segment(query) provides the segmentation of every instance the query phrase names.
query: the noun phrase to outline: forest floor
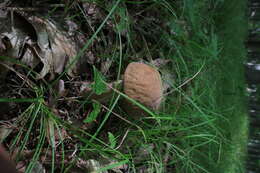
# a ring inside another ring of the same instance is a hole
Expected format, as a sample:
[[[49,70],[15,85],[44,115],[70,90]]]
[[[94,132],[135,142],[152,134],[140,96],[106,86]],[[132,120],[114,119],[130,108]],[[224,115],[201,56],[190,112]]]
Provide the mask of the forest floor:
[[[0,5],[1,26],[0,41],[0,109],[2,114],[0,124],[0,139],[16,162],[19,172],[34,172],[47,170],[47,172],[82,172],[151,173],[155,172],[198,173],[218,173],[222,172],[235,173],[244,172],[248,129],[247,108],[243,63],[246,59],[246,50],[244,44],[247,32],[246,7],[246,0],[150,0],[136,1],[126,0],[54,1],[27,1],[20,2],[5,2]],[[131,61],[147,64],[160,72],[163,85],[163,98],[159,109],[152,109],[128,97],[124,92],[124,71]],[[143,114],[128,109],[134,104]]]

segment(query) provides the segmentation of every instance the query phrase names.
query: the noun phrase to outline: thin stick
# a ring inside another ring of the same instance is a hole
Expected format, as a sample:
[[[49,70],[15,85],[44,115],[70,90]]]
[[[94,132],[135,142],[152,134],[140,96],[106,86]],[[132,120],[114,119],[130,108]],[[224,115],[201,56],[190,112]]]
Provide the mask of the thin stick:
[[[194,74],[194,75],[179,86],[171,91],[170,91],[167,93],[163,94],[163,96],[166,96],[179,89],[191,81],[197,76],[198,76],[202,69],[203,69],[204,65],[198,70],[198,72]]]
[[[120,148],[125,140],[129,132],[129,128],[128,128],[122,139],[119,144],[115,149],[116,150]]]

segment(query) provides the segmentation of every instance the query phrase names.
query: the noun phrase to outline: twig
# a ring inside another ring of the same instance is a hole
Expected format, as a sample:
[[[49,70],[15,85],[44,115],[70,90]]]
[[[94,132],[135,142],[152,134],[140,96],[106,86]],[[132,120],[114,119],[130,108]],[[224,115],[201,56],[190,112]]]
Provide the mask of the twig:
[[[77,145],[75,145],[75,149],[71,155],[70,154],[69,158],[74,158],[78,150]]]
[[[119,144],[115,149],[116,150],[118,150],[121,146],[125,140],[126,136],[127,137],[129,130],[129,128],[128,128],[122,139]]]
[[[192,80],[197,76],[198,76],[202,69],[203,69],[204,65],[198,70],[198,72],[194,74],[194,75],[179,86],[171,91],[170,91],[166,93],[162,95],[165,96],[166,96],[179,89],[188,83]]]
[[[58,101],[65,101],[70,100],[68,101],[79,99],[84,97],[82,96],[76,96],[72,97],[69,97],[59,98]]]

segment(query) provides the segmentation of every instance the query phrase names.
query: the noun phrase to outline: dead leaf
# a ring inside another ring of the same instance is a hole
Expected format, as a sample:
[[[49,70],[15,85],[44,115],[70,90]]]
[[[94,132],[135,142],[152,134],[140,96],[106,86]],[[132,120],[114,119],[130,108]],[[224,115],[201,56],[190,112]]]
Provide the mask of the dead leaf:
[[[5,42],[9,43],[9,47],[5,44],[0,44],[1,51],[6,49],[6,55],[11,57],[20,58],[22,62],[29,66],[33,68],[42,61],[43,67],[39,74],[36,78],[40,79],[44,78],[47,74],[50,74],[52,80],[56,74],[61,74],[68,66],[76,56],[79,49],[80,49],[80,45],[67,32],[59,28],[57,23],[56,23],[50,19],[34,15],[31,15],[24,12],[18,12],[14,13],[18,19],[25,21],[26,27],[23,27],[23,25],[16,21],[13,21],[18,24],[14,26],[11,32],[6,32],[1,34],[1,41],[6,40]],[[76,75],[78,71],[77,67],[79,63],[85,63],[87,62],[82,60],[77,63],[74,63],[67,71],[68,75],[72,77]],[[83,35],[80,35],[81,40],[85,39]],[[25,29],[31,30],[32,33],[30,33]]]
[[[67,35],[63,32],[57,28],[56,24],[50,20],[36,16],[32,16],[24,15],[28,17],[26,18],[32,25],[35,29],[37,34],[37,43],[40,49],[39,53],[39,57],[42,62],[45,65],[37,78],[39,79],[45,77],[46,74],[49,73],[53,76],[55,72],[56,73],[60,74],[64,69],[67,63],[69,58],[72,59],[76,56],[76,49],[75,42],[69,39]],[[71,76],[74,76],[73,71],[73,67],[68,70],[68,74]]]
[[[21,55],[21,50],[22,50],[25,43],[25,41],[27,37],[27,35],[19,30],[20,29],[13,28],[13,30],[11,32],[7,33],[2,33],[1,36],[2,41],[4,41],[6,46],[6,50],[5,55],[14,58],[19,58]]]
[[[32,68],[36,67],[40,62],[40,59],[35,57],[35,54],[32,47],[28,47],[25,52],[22,59],[21,58],[21,62],[22,62]]]

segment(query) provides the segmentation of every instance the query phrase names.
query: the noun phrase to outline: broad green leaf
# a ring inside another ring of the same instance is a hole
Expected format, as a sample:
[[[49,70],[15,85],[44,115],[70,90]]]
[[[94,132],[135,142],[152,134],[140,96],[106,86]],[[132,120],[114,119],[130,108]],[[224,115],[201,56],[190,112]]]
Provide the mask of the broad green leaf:
[[[93,103],[93,111],[85,118],[84,123],[89,123],[95,120],[96,120],[97,117],[100,112],[101,108],[101,104],[99,103]]]
[[[106,86],[104,82],[102,81],[104,77],[102,75],[94,66],[94,85],[93,83],[92,88],[97,95],[99,95],[105,92],[106,90]]]
[[[108,132],[108,136],[110,144],[111,149],[112,148],[115,148],[116,144],[116,139],[112,133]]]
[[[121,32],[125,32],[127,30],[129,22],[130,22],[126,13],[127,13],[126,10],[126,8],[118,8],[118,13],[117,13],[119,20],[117,24],[117,31],[121,33]]]

